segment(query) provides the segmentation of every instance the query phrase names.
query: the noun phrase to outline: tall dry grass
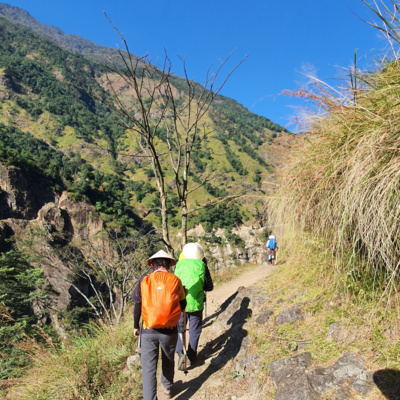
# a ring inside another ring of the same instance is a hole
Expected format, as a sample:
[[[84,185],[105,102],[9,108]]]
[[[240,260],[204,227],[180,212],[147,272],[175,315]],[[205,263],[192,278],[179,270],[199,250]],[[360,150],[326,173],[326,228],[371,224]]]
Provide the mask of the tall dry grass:
[[[400,60],[395,50],[389,58],[385,57],[375,71],[359,73],[351,72],[347,86],[334,92],[322,89],[318,92],[299,92],[298,95],[307,96],[316,102],[324,114],[313,120],[309,132],[300,136],[293,150],[290,165],[281,171],[281,185],[276,202],[279,218],[295,224],[319,237],[324,238],[326,245],[330,247],[335,258],[337,271],[341,273],[345,272],[354,279],[365,280],[372,289],[383,288],[385,296],[397,288],[400,265]],[[400,39],[396,42],[393,30],[398,31],[400,24],[395,13],[385,10],[391,18],[383,15],[377,6],[375,13],[381,16],[382,30],[388,32],[387,36],[393,50],[400,43]],[[390,19],[391,26],[385,23]]]
[[[136,344],[132,329],[133,324],[132,317],[124,318],[119,324],[117,328],[104,325],[100,327],[95,325],[88,326],[88,333],[73,337],[61,346],[51,348],[43,346],[31,346],[28,341],[26,350],[32,357],[34,364],[16,384],[9,389],[6,398],[11,400],[16,399],[69,400],[118,400],[123,398],[138,399],[141,392],[141,374],[139,367],[131,369],[127,368],[126,363],[127,358],[135,352]]]

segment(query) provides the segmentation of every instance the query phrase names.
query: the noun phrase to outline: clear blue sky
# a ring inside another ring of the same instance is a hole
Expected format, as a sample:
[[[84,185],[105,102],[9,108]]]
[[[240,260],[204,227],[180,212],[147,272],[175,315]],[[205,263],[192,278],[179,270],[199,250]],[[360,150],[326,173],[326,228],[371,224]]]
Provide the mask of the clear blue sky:
[[[375,55],[385,48],[386,44],[377,31],[360,20],[355,14],[370,21],[374,17],[361,0],[200,0],[140,0],[5,0],[4,2],[24,9],[41,22],[58,27],[69,34],[78,34],[98,44],[113,47],[121,44],[119,38],[104,16],[104,10],[124,35],[130,47],[131,52],[139,56],[150,53],[153,60],[163,56],[165,48],[174,63],[174,72],[180,75],[181,71],[178,56],[186,57],[190,78],[202,83],[209,67],[216,68],[220,60],[235,50],[226,72],[249,53],[249,57],[239,68],[229,80],[221,93],[233,98],[253,112],[264,116],[295,131],[297,126],[290,125],[291,115],[300,113],[299,107],[304,103],[291,97],[280,95],[283,90],[296,90],[310,81],[304,74],[314,75],[332,85],[340,85],[340,79],[345,73],[344,69],[353,64],[355,50],[357,49],[358,65],[369,69],[373,66]]]

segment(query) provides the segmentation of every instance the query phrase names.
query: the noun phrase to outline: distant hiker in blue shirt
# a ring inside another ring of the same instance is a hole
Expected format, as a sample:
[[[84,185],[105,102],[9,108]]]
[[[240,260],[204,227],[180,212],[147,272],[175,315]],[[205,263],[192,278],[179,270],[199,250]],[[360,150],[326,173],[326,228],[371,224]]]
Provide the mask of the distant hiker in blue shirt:
[[[275,254],[277,247],[277,243],[276,239],[274,235],[270,235],[266,245],[267,249],[267,259],[268,259],[267,263],[272,265],[274,262],[275,258]]]
[[[200,336],[202,331],[202,323],[204,303],[204,291],[213,291],[213,283],[209,269],[204,256],[204,251],[199,243],[188,243],[183,248],[174,272],[181,280],[183,285],[188,292],[186,298],[187,303],[185,309],[187,320],[189,324],[189,342],[187,352],[186,367],[190,367],[195,360]],[[178,370],[185,370],[185,359],[183,351],[183,345],[179,336],[175,350],[179,357],[178,366]],[[180,332],[184,332],[184,327],[183,314],[178,324]]]

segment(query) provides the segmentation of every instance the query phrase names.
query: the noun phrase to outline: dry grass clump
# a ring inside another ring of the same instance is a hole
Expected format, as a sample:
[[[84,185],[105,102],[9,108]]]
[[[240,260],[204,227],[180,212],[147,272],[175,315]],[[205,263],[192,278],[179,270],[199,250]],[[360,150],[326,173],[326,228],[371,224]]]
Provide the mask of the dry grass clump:
[[[367,280],[372,288],[384,287],[387,294],[395,287],[394,283],[398,277],[400,262],[400,76],[400,60],[395,58],[390,61],[384,61],[378,71],[361,74],[357,77],[359,87],[354,90],[354,74],[348,89],[352,94],[352,100],[333,99],[331,95],[308,94],[324,107],[326,113],[312,123],[311,131],[300,138],[290,166],[282,171],[282,185],[278,196],[281,213],[279,218],[291,217],[292,221],[316,235],[325,238],[338,262],[337,267],[347,266],[350,278]]]
[[[139,369],[129,370],[126,366],[126,358],[133,354],[135,347],[132,330],[133,323],[129,317],[115,328],[106,326],[90,328],[90,335],[84,335],[71,339],[60,348],[51,350],[38,348],[31,352],[36,365],[28,371],[18,384],[12,387],[7,395],[7,399],[32,399],[73,400],[78,399],[82,400],[136,398],[141,392],[141,375]]]

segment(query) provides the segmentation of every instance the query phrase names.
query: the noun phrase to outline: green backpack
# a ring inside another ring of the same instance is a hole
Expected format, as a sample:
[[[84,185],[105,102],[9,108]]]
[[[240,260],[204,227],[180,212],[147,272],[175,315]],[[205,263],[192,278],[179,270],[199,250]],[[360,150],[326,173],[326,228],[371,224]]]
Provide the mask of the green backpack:
[[[205,265],[203,261],[194,259],[183,259],[176,264],[174,273],[181,279],[183,285],[188,291],[186,298],[187,303],[185,311],[190,312],[199,311],[203,310],[204,304],[204,294],[203,290],[205,275]]]

